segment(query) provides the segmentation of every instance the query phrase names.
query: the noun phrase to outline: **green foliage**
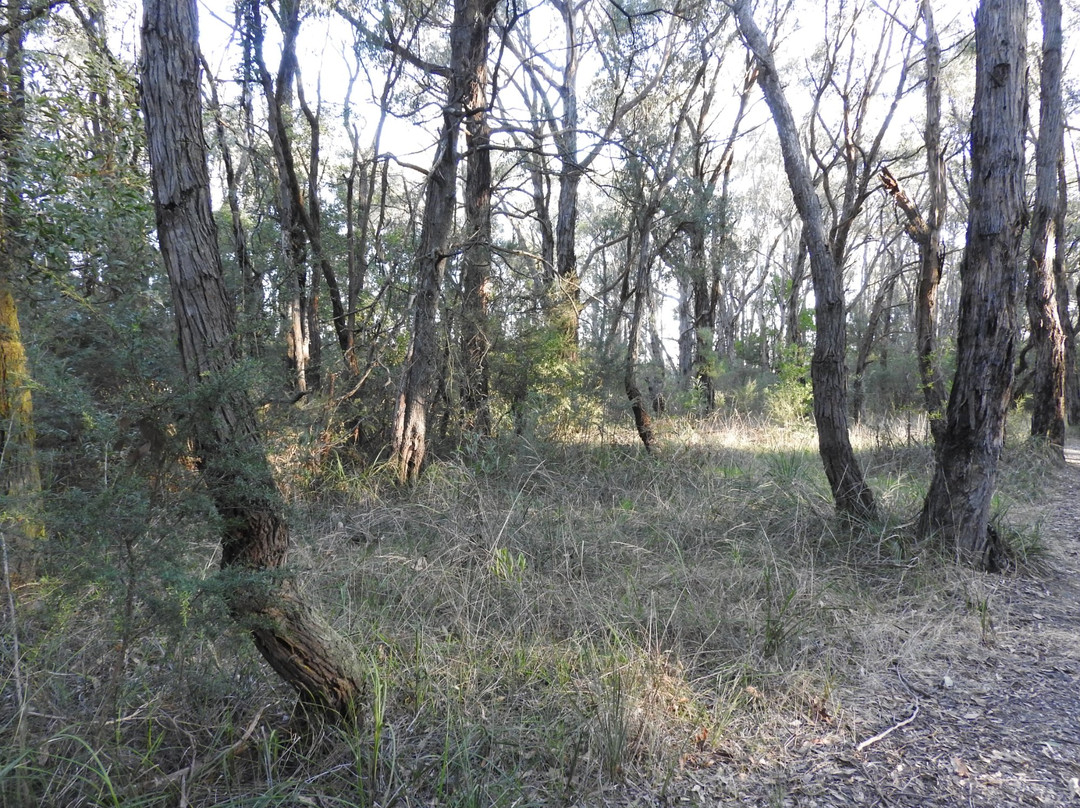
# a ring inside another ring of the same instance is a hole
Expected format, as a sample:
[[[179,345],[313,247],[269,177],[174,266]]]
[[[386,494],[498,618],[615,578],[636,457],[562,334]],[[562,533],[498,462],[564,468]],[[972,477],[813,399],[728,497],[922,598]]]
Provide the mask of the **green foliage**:
[[[766,412],[773,421],[783,424],[799,423],[808,419],[812,413],[812,387],[810,379],[810,356],[807,350],[801,346],[787,346],[777,368],[778,381],[765,392],[765,404]]]
[[[518,333],[505,335],[496,344],[491,364],[494,389],[506,391],[505,417],[516,434],[558,439],[592,431],[602,418],[594,387],[585,381],[596,376],[586,366],[575,358],[564,331],[556,324],[542,323],[538,325],[525,325]]]

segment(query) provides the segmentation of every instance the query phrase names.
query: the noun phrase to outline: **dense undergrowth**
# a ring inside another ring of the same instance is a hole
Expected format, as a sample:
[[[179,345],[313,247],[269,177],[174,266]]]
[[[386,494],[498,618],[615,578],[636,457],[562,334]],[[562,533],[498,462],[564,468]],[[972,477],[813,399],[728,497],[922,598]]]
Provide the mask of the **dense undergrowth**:
[[[434,462],[415,489],[398,490],[380,470],[355,471],[332,455],[314,467],[282,459],[278,473],[291,509],[296,544],[289,572],[352,641],[368,677],[361,724],[353,727],[311,727],[293,712],[293,696],[262,663],[245,634],[225,615],[216,563],[217,530],[193,473],[182,468],[119,469],[93,493],[56,493],[46,576],[34,582],[13,581],[13,597],[5,604],[0,712],[0,795],[5,806],[511,806],[603,803],[628,783],[645,783],[659,797],[685,768],[727,764],[769,752],[793,721],[851,733],[847,702],[899,659],[914,659],[950,633],[986,630],[985,604],[972,594],[977,575],[953,564],[949,550],[917,543],[912,526],[930,472],[931,452],[901,423],[860,430],[860,453],[882,509],[875,524],[846,524],[835,519],[810,430],[732,419],[691,424],[669,418],[660,456],[645,455],[629,434],[588,442],[496,441]],[[1048,455],[1018,441],[1007,452],[996,510],[1001,527],[1008,525],[1010,504],[1038,501]],[[1009,532],[1021,562],[1038,552],[1037,525]]]

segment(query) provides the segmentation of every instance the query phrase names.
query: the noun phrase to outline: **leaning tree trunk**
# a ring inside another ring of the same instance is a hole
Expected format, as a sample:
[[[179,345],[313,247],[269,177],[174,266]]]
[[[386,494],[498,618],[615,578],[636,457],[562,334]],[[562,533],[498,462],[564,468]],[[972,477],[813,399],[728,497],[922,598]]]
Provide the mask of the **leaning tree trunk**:
[[[811,363],[814,417],[818,432],[819,451],[838,512],[860,518],[871,518],[876,512],[873,497],[851,445],[848,424],[845,354],[845,305],[842,279],[826,240],[820,201],[815,192],[795,122],[782,87],[768,43],[753,19],[748,0],[739,0],[734,7],[740,32],[759,64],[758,80],[777,129],[786,170],[796,207],[804,224],[814,290],[817,333]]]
[[[970,199],[966,246],[961,271],[962,286],[957,344],[957,368],[946,413],[946,430],[937,448],[935,470],[921,516],[922,533],[938,533],[955,543],[959,552],[985,569],[999,569],[1005,561],[997,534],[989,528],[990,507],[1004,434],[1005,417],[1010,399],[1017,330],[1020,242],[1024,227],[1024,129],[1026,94],[1026,37],[1024,0],[982,0],[976,16],[976,85],[971,132],[972,141]]]
[[[1040,76],[1040,122],[1036,153],[1036,186],[1031,230],[1032,234],[1028,263],[1026,302],[1030,325],[1030,342],[1035,354],[1033,381],[1031,435],[1045,439],[1063,454],[1066,412],[1066,353],[1064,328],[1060,319],[1053,267],[1047,261],[1047,249],[1059,202],[1058,169],[1062,158],[1063,122],[1061,89],[1062,71],[1062,40],[1061,9],[1059,0],[1041,0],[1043,24],[1043,49]]]
[[[202,475],[223,522],[222,566],[234,572],[227,599],[232,613],[249,631],[262,656],[300,695],[302,703],[324,713],[347,718],[355,717],[362,681],[348,644],[301,599],[291,582],[272,572],[285,565],[289,543],[289,532],[259,434],[254,407],[235,379],[239,360],[233,308],[226,291],[211,204],[202,117],[195,0],[148,0],[144,2],[142,92],[159,242],[170,283],[184,373],[198,394],[193,419]]]

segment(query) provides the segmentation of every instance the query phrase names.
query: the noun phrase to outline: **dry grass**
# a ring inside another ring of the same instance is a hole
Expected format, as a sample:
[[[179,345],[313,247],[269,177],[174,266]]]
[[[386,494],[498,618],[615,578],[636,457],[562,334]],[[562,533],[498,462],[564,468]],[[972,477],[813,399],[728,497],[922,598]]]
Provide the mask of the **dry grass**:
[[[15,623],[23,649],[18,668],[26,696],[19,705],[11,675],[2,672],[0,791],[7,805],[381,806],[598,804],[618,800],[618,788],[634,782],[660,794],[689,766],[740,765],[778,754],[800,732],[854,739],[877,717],[865,715],[866,694],[879,692],[897,664],[913,672],[949,644],[979,641],[987,620],[979,576],[951,565],[946,554],[915,542],[910,528],[929,469],[929,450],[911,441],[909,427],[889,424],[859,432],[860,448],[883,512],[874,525],[842,525],[834,518],[811,432],[734,420],[691,425],[670,421],[660,457],[645,456],[628,433],[599,444],[500,442],[433,464],[416,490],[399,491],[379,474],[327,473],[288,480],[298,540],[293,565],[303,585],[354,642],[369,677],[363,726],[303,737],[289,729],[290,694],[264,669],[244,635],[228,625],[215,594],[213,526],[195,531],[164,565],[160,545],[125,543],[135,580],[59,575],[17,591]],[[1042,466],[1030,450],[1012,449],[1002,501],[1037,497]],[[12,671],[11,645],[5,642],[3,671]]]

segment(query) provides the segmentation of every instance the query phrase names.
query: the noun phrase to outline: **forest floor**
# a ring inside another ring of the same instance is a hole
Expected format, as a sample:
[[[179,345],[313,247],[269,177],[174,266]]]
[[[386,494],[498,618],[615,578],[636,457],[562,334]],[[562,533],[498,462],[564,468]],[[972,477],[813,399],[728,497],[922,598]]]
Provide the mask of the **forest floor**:
[[[877,677],[863,689],[838,694],[844,713],[827,722],[793,722],[789,736],[750,757],[731,756],[684,770],[667,788],[667,804],[790,806],[812,808],[867,806],[934,808],[948,806],[1080,806],[1080,495],[1080,444],[1066,451],[1068,464],[1053,476],[1043,503],[1010,514],[1009,522],[1040,522],[1045,554],[1038,565],[1015,574],[983,577],[981,601],[975,605],[980,630],[943,642],[916,662],[896,660],[891,678]],[[656,796],[642,793],[626,795],[625,804],[656,804]]]

